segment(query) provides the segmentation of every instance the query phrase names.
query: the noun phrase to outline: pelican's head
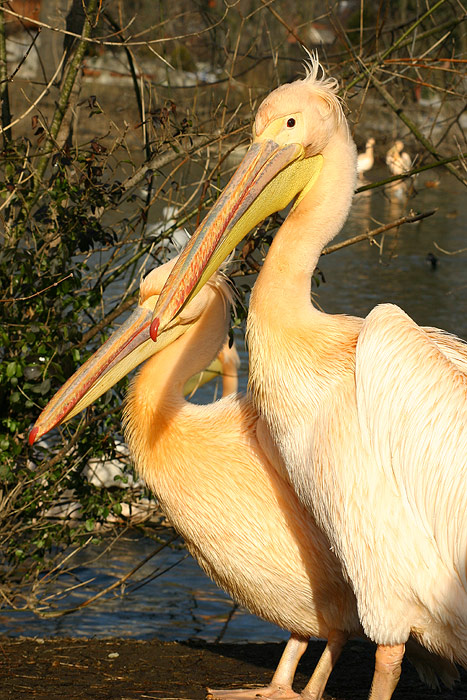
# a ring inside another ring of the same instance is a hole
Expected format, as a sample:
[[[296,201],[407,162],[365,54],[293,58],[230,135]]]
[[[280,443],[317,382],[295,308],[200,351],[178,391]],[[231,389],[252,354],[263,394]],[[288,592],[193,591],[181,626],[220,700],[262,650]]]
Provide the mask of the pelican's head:
[[[277,88],[260,105],[254,123],[252,144],[229,183],[182,253],[165,286],[155,310],[151,330],[151,338],[156,339],[159,330],[169,325],[188,300],[193,298],[225,258],[245,235],[268,216],[283,209],[295,199],[295,207],[313,186],[321,169],[326,148],[338,128],[348,129],[337,93],[337,83],[334,79],[318,78],[319,63],[312,59],[304,79]]]
[[[210,305],[214,294],[213,288],[219,289],[227,304],[232,301],[231,293],[220,275],[214,275],[209,285],[205,287],[159,335],[156,344],[150,339],[149,330],[153,312],[162,289],[177,259],[176,258],[150,272],[142,282],[138,306],[130,316],[88,360],[84,365],[77,370],[59,390],[43,410],[30,433],[28,441],[32,444],[49,431],[79,413],[140,364],[169,345],[195,325]]]
[[[337,126],[342,122],[343,116],[340,101],[336,93],[337,83],[334,79],[317,79],[319,64],[315,63],[309,70],[305,79],[278,87],[261,103],[255,118],[253,133],[253,143],[271,140],[283,147],[293,144],[300,146],[308,157],[322,153],[334,134]]]

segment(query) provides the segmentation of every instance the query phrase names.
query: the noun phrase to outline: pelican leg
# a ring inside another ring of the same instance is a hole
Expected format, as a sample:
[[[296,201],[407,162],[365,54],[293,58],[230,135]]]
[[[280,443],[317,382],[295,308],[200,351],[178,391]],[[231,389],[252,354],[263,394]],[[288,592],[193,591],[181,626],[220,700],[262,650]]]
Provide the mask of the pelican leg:
[[[328,636],[327,644],[311,677],[308,683],[303,690],[300,695],[301,700],[320,700],[324,692],[329,676],[335,665],[348,638],[348,634],[340,630],[331,630]]]
[[[284,700],[294,700],[299,698],[299,695],[292,690],[292,684],[297,666],[308,645],[308,640],[292,635],[291,635],[279,662],[270,684],[264,687],[224,690],[207,689],[207,700],[256,700],[259,696]]]
[[[399,680],[401,673],[401,665],[405,650],[405,644],[391,645],[378,645],[376,652],[375,670],[369,697],[369,700],[390,700]]]

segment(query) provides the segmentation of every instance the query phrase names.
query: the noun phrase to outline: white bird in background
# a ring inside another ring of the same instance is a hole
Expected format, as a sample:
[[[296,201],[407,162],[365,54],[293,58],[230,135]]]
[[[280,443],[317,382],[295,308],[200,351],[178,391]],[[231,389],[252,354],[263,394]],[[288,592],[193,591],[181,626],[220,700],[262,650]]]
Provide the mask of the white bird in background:
[[[161,217],[161,221],[146,225],[145,232],[146,237],[154,239],[158,243],[153,252],[164,262],[179,254],[189,240],[190,236],[187,230],[179,227],[174,228],[177,222],[178,211],[177,207],[171,205],[162,207]]]
[[[400,175],[410,170],[412,166],[412,160],[407,152],[404,151],[404,143],[400,140],[396,140],[392,147],[386,152],[386,163],[392,175]]]
[[[357,161],[357,170],[358,176],[362,178],[364,173],[368,171],[373,168],[374,162],[374,150],[375,140],[372,136],[366,141],[365,148],[365,152],[358,154]]]
[[[185,400],[188,379],[211,362],[226,335],[232,293],[223,277],[217,274],[181,314],[166,340],[163,332],[156,345],[149,339],[148,327],[155,302],[173,265],[169,262],[150,273],[141,286],[139,306],[132,316],[68,382],[37,420],[35,438],[45,433],[56,421],[84,408],[139,362],[150,357],[133,382],[125,410],[126,434],[138,471],[155,494],[167,516],[185,540],[187,547],[209,576],[251,611],[293,633],[269,687],[209,692],[211,696],[225,700],[254,700],[257,694],[281,699],[297,697],[291,689],[295,671],[310,636],[327,637],[328,643],[305,692],[307,698],[320,699],[330,673],[349,634],[361,636],[354,595],[342,576],[341,568],[324,537],[283,476],[282,469],[267,459],[257,439],[257,415],[250,399],[229,392],[236,391],[238,358],[236,351],[225,343],[218,356],[224,372],[224,398],[210,405],[193,405]],[[457,676],[455,667],[429,654],[413,641],[410,656],[421,677],[435,686],[437,673],[450,686]],[[106,370],[108,357],[115,358],[111,370]],[[127,342],[128,334],[134,339],[130,347]],[[200,379],[205,382],[212,368]]]
[[[178,260],[155,308],[151,332],[153,339],[172,322],[187,298],[192,298],[238,242],[265,217],[296,200],[272,243],[252,293],[247,325],[252,396],[260,416],[257,434],[267,454],[271,439],[261,440],[263,422],[282,456],[290,482],[327,537],[353,587],[364,632],[377,644],[375,671],[370,700],[389,700],[398,682],[405,645],[410,634],[430,650],[467,667],[467,349],[460,340],[441,331],[417,326],[400,308],[390,304],[377,306],[365,319],[323,313],[314,307],[310,298],[311,278],[323,247],[340,231],[349,211],[355,186],[356,152],[336,91],[336,80],[317,77],[319,64],[313,60],[306,78],[277,88],[262,102],[255,119],[253,144],[232,178]]]

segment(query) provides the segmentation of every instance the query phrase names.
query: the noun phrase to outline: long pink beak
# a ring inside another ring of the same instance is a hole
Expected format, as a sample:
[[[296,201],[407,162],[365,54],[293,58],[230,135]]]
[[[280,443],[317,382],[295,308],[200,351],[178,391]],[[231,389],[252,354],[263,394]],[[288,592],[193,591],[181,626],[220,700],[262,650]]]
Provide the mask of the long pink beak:
[[[155,340],[159,330],[165,327],[178,313],[187,301],[194,296],[246,233],[272,213],[281,209],[290,199],[282,206],[278,207],[272,182],[278,173],[303,156],[303,147],[296,143],[280,146],[273,140],[268,139],[262,141],[254,142],[223,192],[210,212],[193,235],[173,269],[162,291],[154,312],[150,330],[151,338]],[[266,190],[269,184],[272,191],[261,202],[261,206],[257,205],[258,199]]]
[[[82,401],[89,393],[92,387],[96,387],[99,380],[109,375],[114,368],[131,353],[143,343],[149,339],[149,329],[152,315],[149,309],[138,306],[131,316],[110,337],[68,380],[58,391],[44,409],[37,420],[29,435],[30,446],[41,437],[69,417],[76,414],[105,392],[111,386],[128,373],[129,367],[125,368],[119,375],[113,374],[112,380],[101,384],[86,401]]]

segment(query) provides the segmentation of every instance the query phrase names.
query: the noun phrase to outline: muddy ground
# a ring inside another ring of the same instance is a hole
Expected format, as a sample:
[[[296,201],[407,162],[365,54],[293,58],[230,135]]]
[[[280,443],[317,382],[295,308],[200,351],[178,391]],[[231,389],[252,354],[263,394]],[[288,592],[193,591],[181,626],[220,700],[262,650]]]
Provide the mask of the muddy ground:
[[[0,700],[79,700],[89,698],[93,700],[154,700],[186,698],[197,700],[204,698],[206,686],[227,688],[268,683],[283,648],[283,644],[203,644],[198,642],[164,643],[158,641],[63,639],[44,640],[0,638]],[[374,649],[368,644],[350,642],[339,661],[329,682],[327,700],[366,700],[370,684]],[[462,673],[461,683],[453,690],[432,691],[421,684],[409,663],[404,666],[402,677],[393,700],[467,700],[467,673]],[[314,641],[300,664],[294,688],[300,689],[304,686],[323,648],[323,643]]]

